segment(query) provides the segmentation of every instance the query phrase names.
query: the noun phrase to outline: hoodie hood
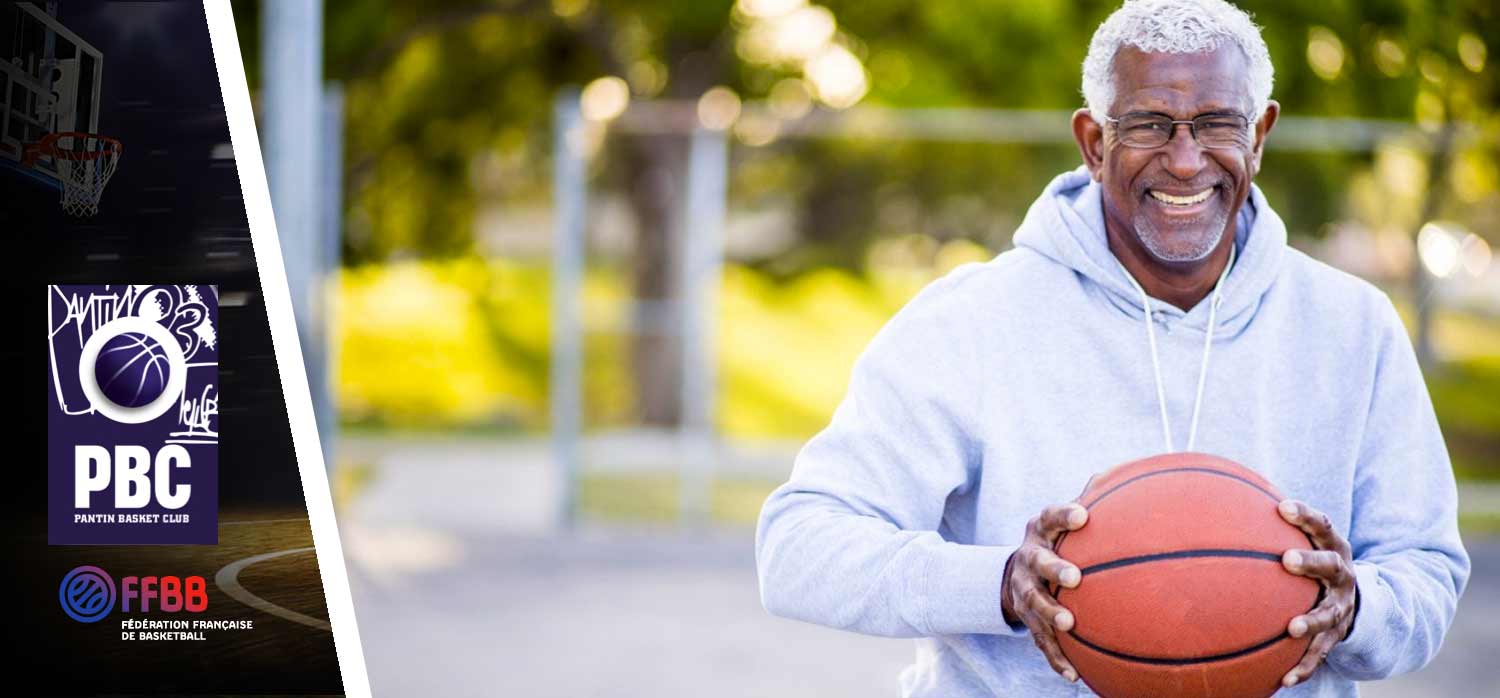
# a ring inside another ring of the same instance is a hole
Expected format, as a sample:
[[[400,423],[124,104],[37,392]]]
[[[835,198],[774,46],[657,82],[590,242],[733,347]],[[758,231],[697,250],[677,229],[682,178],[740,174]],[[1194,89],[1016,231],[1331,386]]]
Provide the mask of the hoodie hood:
[[[1104,223],[1101,186],[1093,180],[1085,166],[1056,176],[1028,211],[1013,240],[1017,247],[1030,249],[1090,280],[1103,299],[1130,317],[1139,319],[1144,309],[1139,294],[1108,247]],[[1280,272],[1287,239],[1284,223],[1268,205],[1260,189],[1252,184],[1249,198],[1237,216],[1234,263],[1220,290],[1221,303],[1217,313],[1217,336],[1227,338],[1237,336],[1251,320],[1264,295]],[[1210,311],[1207,297],[1187,312],[1153,297],[1151,310],[1161,318],[1181,318],[1180,325],[1206,332]]]

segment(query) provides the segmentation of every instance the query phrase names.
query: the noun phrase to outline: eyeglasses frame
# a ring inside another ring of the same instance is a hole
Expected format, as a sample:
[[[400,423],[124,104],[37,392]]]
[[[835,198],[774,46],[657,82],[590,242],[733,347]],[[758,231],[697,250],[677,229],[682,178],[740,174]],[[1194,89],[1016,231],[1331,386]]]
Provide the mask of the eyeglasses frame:
[[[1252,143],[1228,145],[1208,145],[1198,138],[1195,122],[1199,119],[1210,117],[1238,117],[1245,120],[1245,131],[1248,133],[1255,122],[1249,116],[1235,112],[1212,112],[1198,115],[1188,120],[1175,120],[1169,115],[1158,112],[1129,112],[1118,117],[1105,115],[1104,119],[1114,127],[1117,139],[1127,147],[1144,150],[1151,150],[1163,147],[1171,143],[1177,132],[1177,125],[1182,124],[1188,125],[1190,135],[1195,143],[1207,149],[1224,150],[1246,147]],[[1132,145],[1119,137],[1119,124],[1123,119],[1135,115],[1159,116],[1166,118],[1170,127],[1166,141],[1159,145],[1153,146]]]

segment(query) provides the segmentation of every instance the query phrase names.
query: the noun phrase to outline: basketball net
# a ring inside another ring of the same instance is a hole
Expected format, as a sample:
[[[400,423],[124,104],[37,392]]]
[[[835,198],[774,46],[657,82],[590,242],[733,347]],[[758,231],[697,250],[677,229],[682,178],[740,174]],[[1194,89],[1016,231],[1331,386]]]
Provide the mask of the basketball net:
[[[47,135],[38,143],[27,148],[24,164],[31,165],[41,157],[50,157],[55,165],[57,177],[62,188],[61,204],[65,212],[76,217],[95,216],[104,188],[115,171],[123,149],[121,142],[110,137],[78,132],[60,132]]]

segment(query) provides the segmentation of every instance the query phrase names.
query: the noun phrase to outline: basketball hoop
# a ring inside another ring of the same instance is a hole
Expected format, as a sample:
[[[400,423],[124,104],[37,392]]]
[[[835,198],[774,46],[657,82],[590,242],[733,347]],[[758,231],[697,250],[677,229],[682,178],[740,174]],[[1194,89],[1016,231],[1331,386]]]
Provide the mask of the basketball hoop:
[[[46,135],[38,143],[26,146],[23,164],[29,167],[42,157],[52,158],[62,190],[61,205],[68,214],[79,217],[95,215],[102,192],[115,170],[124,147],[119,140],[101,135],[78,132],[59,132]]]

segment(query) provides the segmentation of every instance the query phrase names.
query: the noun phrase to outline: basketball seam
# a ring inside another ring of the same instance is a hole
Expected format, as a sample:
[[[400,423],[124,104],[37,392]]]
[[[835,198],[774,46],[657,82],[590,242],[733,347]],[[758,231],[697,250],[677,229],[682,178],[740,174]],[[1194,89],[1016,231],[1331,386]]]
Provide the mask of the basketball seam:
[[[1086,510],[1090,510],[1107,496],[1132,483],[1152,476],[1180,472],[1197,472],[1226,477],[1249,485],[1278,504],[1281,500],[1280,496],[1243,477],[1215,469],[1209,468],[1187,466],[1144,473],[1130,478],[1118,484],[1101,493],[1087,504],[1080,502]],[[1060,553],[1062,544],[1070,531],[1064,531],[1053,545],[1053,550]],[[1317,548],[1310,535],[1298,528],[1299,532],[1307,539],[1310,547]]]
[[[1144,473],[1130,478],[1101,493],[1089,503],[1082,505],[1089,510],[1107,496],[1124,487],[1139,480],[1155,476],[1183,472],[1197,472],[1229,478],[1251,486],[1274,501],[1279,502],[1280,498],[1251,480],[1215,469],[1198,467],[1181,467]]]
[[[1280,635],[1246,648],[1208,657],[1194,658],[1158,658],[1137,656],[1109,649],[1090,641],[1074,632],[1069,633],[1075,640],[1096,651],[1116,658],[1143,663],[1170,665],[1182,665],[1226,660],[1254,652],[1269,646],[1282,639],[1290,637],[1284,630]],[[1166,559],[1202,557],[1234,557],[1280,561],[1280,555],[1250,551],[1219,549],[1206,549],[1137,556],[1099,564],[1081,570],[1084,577],[1091,572]],[[1320,584],[1317,595],[1308,611],[1318,608],[1324,597],[1324,591]],[[1061,590],[1054,592],[1055,597]]]
[[[1115,658],[1138,663],[1177,666],[1207,663],[1232,659],[1262,650],[1290,637],[1289,632],[1283,631],[1279,634],[1267,640],[1245,648],[1207,657],[1179,658],[1161,658],[1136,656],[1102,647],[1074,633],[1069,633],[1074,640],[1095,651]]]
[[[1194,549],[1133,556],[1095,564],[1081,569],[1082,576],[1111,569],[1169,559],[1198,558],[1240,558],[1257,559],[1281,563],[1282,554],[1259,551],[1236,549]]]

